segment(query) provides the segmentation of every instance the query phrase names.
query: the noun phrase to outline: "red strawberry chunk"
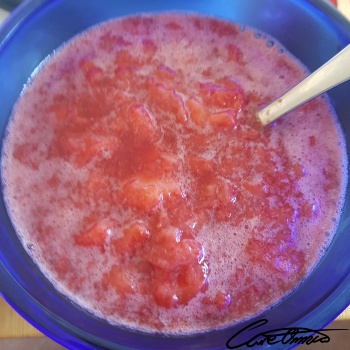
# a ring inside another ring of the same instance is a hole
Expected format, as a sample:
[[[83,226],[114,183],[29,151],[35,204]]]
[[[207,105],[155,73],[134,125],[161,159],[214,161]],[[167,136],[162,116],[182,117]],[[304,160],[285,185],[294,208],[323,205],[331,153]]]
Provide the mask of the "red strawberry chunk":
[[[215,166],[215,162],[212,160],[208,160],[204,158],[197,156],[189,155],[187,158],[188,165],[188,169],[197,175],[202,176],[206,178],[214,172]]]
[[[201,127],[205,126],[207,113],[206,109],[204,107],[197,98],[193,97],[192,97],[187,101],[186,106],[189,111],[189,115],[192,121],[197,125]]]
[[[74,240],[76,244],[84,246],[95,246],[103,248],[106,241],[108,237],[112,235],[114,231],[114,223],[110,220],[104,220],[94,224],[90,227],[84,231],[74,237]]]
[[[160,82],[164,84],[165,83],[174,83],[175,75],[176,77],[176,72],[170,68],[164,65],[159,65],[155,71],[154,74],[155,76],[155,80]]]
[[[108,273],[103,276],[102,283],[103,286],[108,286],[108,285],[112,286],[117,293],[125,294],[134,293],[136,290],[136,286],[128,272],[130,272],[127,267],[122,268],[121,266],[113,265]]]
[[[143,51],[145,54],[145,58],[148,58],[147,62],[148,61],[154,56],[154,55],[158,49],[158,48],[154,41],[150,39],[145,39],[143,40],[142,41],[142,45]]]
[[[251,195],[256,196],[260,196],[264,195],[264,188],[263,184],[259,183],[254,183],[246,181],[245,180],[242,184],[243,189]]]
[[[166,114],[166,116],[172,117],[178,122],[182,124],[186,123],[188,118],[187,115],[182,98],[174,89],[167,89],[163,84],[159,83],[154,83],[152,78],[148,83],[148,90],[150,101],[151,107],[155,109],[156,111],[159,110]]]
[[[132,105],[129,110],[129,121],[131,129],[131,132],[135,134],[140,140],[150,141],[151,142],[155,140],[157,135],[157,131],[155,126],[149,114],[143,105]]]
[[[160,230],[151,237],[149,249],[145,255],[148,263],[153,267],[153,275],[152,279],[153,293],[156,303],[161,306],[168,308],[177,304],[186,304],[200,292],[204,290],[207,282],[208,269],[205,260],[204,250],[201,244],[192,238],[188,238],[182,239],[182,232],[178,229],[174,227],[169,227]]]
[[[231,43],[232,44],[230,44],[226,46],[227,52],[227,57],[228,61],[232,61],[236,62],[240,64],[244,64],[244,59],[243,52],[235,45]]]
[[[137,250],[146,242],[150,235],[149,231],[143,223],[135,223],[130,226],[124,229],[123,236],[113,241],[113,245],[115,250],[118,254],[122,254],[126,253],[130,256],[134,256]]]
[[[114,71],[114,86],[122,93],[126,90],[130,88],[134,85],[137,78],[135,72],[135,67],[129,66],[118,66]]]
[[[111,158],[114,152],[118,146],[118,140],[114,137],[104,136],[100,136],[86,133],[85,135],[83,134],[69,133],[65,135],[63,134],[58,141],[58,147],[65,153],[67,158],[71,160],[75,166],[80,167],[85,165],[94,159],[98,156],[107,159]]]
[[[224,310],[228,308],[231,303],[231,297],[229,293],[217,292],[214,297],[205,296],[202,301],[204,305],[208,306],[211,305],[215,306],[216,309],[220,310]]]
[[[128,51],[124,50],[121,50],[116,53],[116,54],[114,62],[117,66],[139,66],[139,62],[140,63],[138,58],[131,55]]]
[[[129,181],[122,186],[122,194],[124,198],[126,204],[132,207],[145,212],[150,212],[158,203],[171,196],[176,195],[180,195],[181,191],[179,184],[175,181],[170,179],[164,179],[160,180],[156,179],[150,179],[139,177]]]
[[[173,286],[170,285],[161,281],[159,282],[155,282],[154,281],[152,290],[154,299],[157,305],[158,305],[165,308],[170,308],[176,306],[178,303],[178,296],[177,296]]]
[[[229,109],[235,112],[235,115],[245,104],[245,99],[242,88],[237,84],[232,82],[227,81],[226,86],[219,85],[212,83],[201,83],[199,93],[205,103],[210,106],[213,112],[224,109],[225,110]]]
[[[313,134],[312,136],[309,136],[309,144],[312,148],[313,147],[316,145],[316,138]]]
[[[229,127],[233,125],[234,123],[234,118],[236,114],[235,111],[231,110],[225,110],[227,111],[222,111],[209,114],[207,118],[209,124],[210,124],[215,127]]]
[[[121,36],[112,34],[112,32],[107,32],[107,33],[101,36],[100,38],[99,47],[104,50],[109,51],[113,50],[114,48],[127,46],[131,45],[131,43],[127,41]]]
[[[94,64],[91,60],[81,60],[79,64],[79,66],[88,82],[93,83],[99,81],[103,76],[103,70],[99,67]]]

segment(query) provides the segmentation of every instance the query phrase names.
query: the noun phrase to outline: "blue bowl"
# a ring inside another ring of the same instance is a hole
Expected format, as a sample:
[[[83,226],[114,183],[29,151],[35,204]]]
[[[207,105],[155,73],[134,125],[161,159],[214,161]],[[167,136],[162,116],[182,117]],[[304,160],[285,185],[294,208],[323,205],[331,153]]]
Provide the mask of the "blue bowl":
[[[43,333],[70,349],[225,349],[227,341],[236,333],[253,322],[267,318],[269,323],[253,331],[242,332],[227,345],[233,346],[246,341],[254,335],[263,331],[284,327],[304,327],[312,329],[320,329],[330,322],[349,304],[350,298],[350,205],[350,192],[348,187],[344,208],[339,226],[332,244],[311,276],[294,292],[277,305],[260,316],[236,326],[197,335],[173,337],[145,334],[113,326],[93,316],[68,300],[53,288],[22,248],[7,214],[2,195],[0,201],[0,291],[6,300],[26,319]],[[275,37],[312,71],[320,66],[350,42],[350,24],[331,5],[321,0],[190,0],[149,1],[137,0],[130,1],[96,0],[75,1],[71,0],[27,0],[16,9],[0,28],[0,128],[2,137],[13,106],[29,77],[39,64],[55,49],[71,37],[93,25],[112,18],[142,12],[154,12],[174,10],[193,11],[227,19],[254,27]],[[350,144],[350,83],[345,83],[328,93],[337,112],[346,137],[348,148]],[[293,346],[279,342],[272,349],[286,349]],[[263,348],[270,348],[265,340]]]

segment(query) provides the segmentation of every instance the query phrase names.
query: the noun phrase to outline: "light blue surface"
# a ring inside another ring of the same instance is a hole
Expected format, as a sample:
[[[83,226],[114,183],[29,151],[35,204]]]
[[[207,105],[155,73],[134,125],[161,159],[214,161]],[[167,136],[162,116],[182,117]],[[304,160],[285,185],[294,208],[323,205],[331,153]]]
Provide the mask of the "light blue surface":
[[[55,0],[51,1],[33,0],[27,1],[14,11],[0,29],[0,128],[2,136],[13,105],[21,92],[28,78],[41,61],[62,43],[83,30],[101,21],[130,13],[169,10],[193,11],[225,18],[257,28],[275,37],[310,69],[315,70],[350,42],[350,24],[329,5],[322,1],[282,0],[189,0],[163,1],[159,0],[141,1],[86,0],[82,1]],[[128,349],[132,348],[153,349],[225,349],[226,341],[247,323],[228,329],[190,337],[171,338],[160,336],[156,337],[119,329],[93,317],[69,302],[52,288],[25,253],[13,230],[1,197],[0,205],[0,291],[12,306],[40,330],[70,349],[94,349],[99,348]],[[269,319],[268,329],[295,326],[319,329],[332,320],[350,303],[350,215],[349,198],[347,198],[339,229],[331,247],[315,272],[296,292],[262,316]],[[350,82],[331,91],[330,95],[350,145]],[[286,346],[273,345],[271,349],[286,349]]]

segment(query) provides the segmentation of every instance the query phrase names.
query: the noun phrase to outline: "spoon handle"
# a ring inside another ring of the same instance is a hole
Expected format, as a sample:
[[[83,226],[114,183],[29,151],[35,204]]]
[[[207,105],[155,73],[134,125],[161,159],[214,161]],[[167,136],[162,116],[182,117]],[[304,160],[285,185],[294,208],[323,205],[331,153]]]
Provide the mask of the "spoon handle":
[[[258,117],[263,125],[267,125],[283,115],[304,103],[330,89],[350,79],[350,44],[341,51],[317,70],[285,94],[258,112]]]

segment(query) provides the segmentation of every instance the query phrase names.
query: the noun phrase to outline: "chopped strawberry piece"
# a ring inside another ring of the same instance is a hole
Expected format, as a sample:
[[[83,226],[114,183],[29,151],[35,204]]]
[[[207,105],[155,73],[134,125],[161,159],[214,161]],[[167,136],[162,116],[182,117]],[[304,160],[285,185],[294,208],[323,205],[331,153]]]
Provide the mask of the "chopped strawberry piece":
[[[243,189],[249,193],[250,195],[257,196],[261,197],[260,196],[264,195],[264,188],[263,184],[259,183],[253,183],[246,181],[245,180],[242,184]]]
[[[230,294],[226,293],[218,292],[215,296],[214,302],[216,306],[219,310],[222,310],[228,307],[231,303],[231,298]]]
[[[123,236],[117,239],[112,242],[115,250],[119,254],[127,253],[130,256],[134,256],[137,250],[146,242],[150,235],[149,231],[144,224],[140,223],[136,223],[124,229]]]
[[[17,144],[14,146],[13,155],[14,158],[21,162],[21,163],[31,167],[33,169],[38,169],[39,167],[39,160],[35,159],[36,158],[34,155],[38,148],[38,147],[39,146],[28,143],[20,143],[22,144]]]
[[[101,158],[110,159],[118,146],[118,140],[114,137],[105,136],[101,136],[90,134],[67,133],[65,136],[64,133],[58,141],[58,147],[65,153],[67,158],[71,160],[75,166],[80,167],[85,165],[94,159],[98,156]]]
[[[187,101],[186,106],[189,111],[189,115],[192,121],[197,125],[201,127],[205,126],[206,121],[207,117],[207,111],[197,98],[193,97],[192,97]]]
[[[236,111],[231,109],[222,110],[214,112],[210,112],[206,110],[202,103],[200,103],[198,99],[194,97],[192,97],[187,101],[186,106],[189,111],[189,115],[192,121],[198,126],[203,127],[207,124],[211,125],[215,127],[227,127],[231,126],[235,123]]]
[[[58,176],[54,174],[54,175],[49,178],[47,182],[48,186],[52,188],[57,189],[59,184],[60,184],[60,181]]]
[[[69,259],[65,256],[60,256],[59,258],[55,260],[54,264],[55,270],[59,277],[62,278],[69,272],[70,268],[70,263]]]
[[[312,135],[313,136],[309,136],[309,144],[312,148],[313,147],[316,145],[316,137]]]
[[[156,303],[161,306],[168,307],[178,304],[186,304],[200,292],[204,290],[207,282],[208,269],[205,262],[204,250],[200,243],[191,238],[182,239],[182,232],[178,229],[174,227],[170,227],[161,229],[151,237],[149,249],[145,255],[148,262],[153,268],[153,279],[152,277],[153,292]]]
[[[124,65],[125,66],[118,66],[114,71],[114,78],[115,76],[114,82],[115,88],[122,92],[123,92],[130,88],[131,87],[136,83],[137,77],[135,71],[136,68],[132,66],[128,66]],[[117,98],[123,95],[122,94],[122,93],[117,97]]]
[[[164,270],[170,270],[179,268],[181,266],[189,264],[198,264],[202,259],[204,253],[202,245],[198,242],[192,239],[185,239],[181,240],[181,233],[174,231],[178,236],[175,238],[171,236],[167,236],[162,233],[159,237],[155,238],[156,242],[153,241],[154,245],[151,249],[151,253],[148,260],[152,265]],[[162,247],[161,251],[155,251],[161,247]]]
[[[112,286],[117,293],[126,294],[134,293],[136,291],[136,287],[132,280],[130,276],[127,272],[128,268],[122,268],[116,265],[113,265],[108,273],[103,276],[102,283],[104,286],[108,286],[108,285]]]
[[[324,188],[326,191],[329,190],[339,188],[340,180],[338,175],[337,177],[338,171],[338,169],[336,169],[333,163],[329,163],[327,169],[325,167],[322,171],[323,176],[325,177],[326,183],[324,184]]]
[[[321,215],[319,203],[317,202],[312,203],[304,202],[299,209],[299,210],[300,217],[303,217],[309,219],[316,219]]]
[[[200,176],[204,176],[204,177],[208,178],[208,175],[212,174],[214,172],[215,166],[215,162],[212,160],[208,160],[202,157],[195,156],[191,155],[190,154],[187,158],[188,165],[188,169],[192,172]]]
[[[169,116],[175,118],[176,121],[182,124],[187,123],[187,115],[182,98],[174,89],[169,89],[165,88],[163,84],[159,83],[154,83],[152,79],[148,83],[148,92],[149,94],[151,107],[164,113],[167,117]]]
[[[92,61],[88,60],[81,60],[79,64],[79,66],[88,82],[93,83],[99,81],[103,76],[103,70],[99,67],[95,65]]]
[[[207,281],[206,277],[206,270],[201,265],[196,264],[185,266],[180,269],[177,279],[177,288],[178,304],[186,304],[192,299],[201,291],[205,291]]]
[[[155,54],[158,48],[154,41],[150,39],[146,39],[142,40],[142,46],[144,53],[145,53],[152,56]]]
[[[239,64],[244,64],[244,59],[243,52],[235,45],[231,43],[232,44],[227,45],[226,50],[227,48],[227,55],[228,61],[233,61],[238,63]]]
[[[212,111],[222,110],[222,109],[226,110],[229,109],[235,112],[235,115],[245,104],[245,99],[244,94],[242,88],[237,84],[229,81],[225,84],[231,86],[223,86],[211,83],[204,83],[200,84],[200,90],[199,92],[204,102],[209,106],[211,106]]]
[[[158,203],[171,196],[176,195],[180,195],[181,191],[180,187],[178,183],[170,179],[165,179],[161,180],[155,179],[150,179],[139,177],[140,178],[133,179],[129,181],[122,186],[122,193],[124,197],[126,204],[132,207],[145,212],[150,212]]]
[[[178,298],[176,294],[176,292],[173,287],[168,284],[161,282],[159,283],[154,283],[153,286],[153,291],[152,289],[154,299],[157,305],[166,308],[170,308],[176,306],[178,303]]]
[[[140,63],[138,58],[133,56],[127,51],[122,49],[123,50],[118,51],[116,54],[114,62],[117,66],[139,66]]]
[[[220,37],[227,36],[233,37],[237,35],[238,31],[237,27],[235,27],[223,21],[218,21],[214,19],[210,19],[209,21],[209,25],[210,31],[214,33]]]
[[[213,209],[218,216],[218,218],[223,214],[220,220],[221,222],[225,215],[230,213],[231,208],[231,204],[235,201],[235,197],[231,187],[228,183],[222,180],[218,180],[213,177],[208,181],[200,183],[197,189],[198,202],[199,208]]]
[[[215,295],[215,297],[211,297],[207,296],[203,297],[202,301],[204,305],[208,306],[212,305],[215,306],[216,309],[220,310],[224,310],[228,308],[231,303],[231,298],[230,294],[221,292],[217,292]]]
[[[110,220],[104,220],[94,224],[90,227],[84,231],[73,237],[76,244],[84,246],[95,246],[103,248],[107,238],[113,234],[114,228],[114,223]]]
[[[298,180],[305,176],[306,174],[306,170],[299,164],[295,163],[291,165],[291,169],[294,174]]]
[[[154,73],[155,81],[164,84],[165,88],[171,88],[175,86],[175,82],[176,72],[168,67],[164,65],[159,65],[155,71]]]
[[[130,42],[125,40],[121,35],[115,35],[110,32],[107,32],[107,33],[101,36],[100,38],[99,47],[109,52],[114,49],[117,48],[131,45],[131,43]]]
[[[182,29],[182,26],[175,22],[172,21],[168,23],[167,22],[166,27],[169,29],[174,30],[178,30]]]
[[[49,113],[53,113],[57,121],[60,122],[64,121],[68,116],[69,115],[67,106],[66,106],[62,103],[58,103],[60,104],[55,104],[51,106],[50,107],[48,110]]]
[[[225,110],[227,111],[222,111],[209,114],[207,118],[208,123],[216,127],[229,127],[233,125],[234,124],[234,120],[235,112],[231,110]]]
[[[129,121],[131,128],[131,132],[135,134],[140,140],[144,140],[152,142],[156,139],[157,135],[156,127],[149,114],[143,105],[132,105],[129,110]]]

